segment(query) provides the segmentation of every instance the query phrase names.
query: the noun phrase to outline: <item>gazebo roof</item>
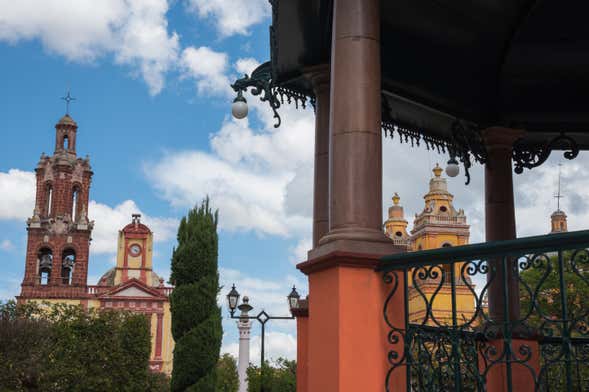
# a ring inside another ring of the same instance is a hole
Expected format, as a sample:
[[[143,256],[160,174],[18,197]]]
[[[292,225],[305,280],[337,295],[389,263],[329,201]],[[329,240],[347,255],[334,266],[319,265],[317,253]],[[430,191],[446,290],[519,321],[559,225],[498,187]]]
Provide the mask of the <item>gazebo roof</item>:
[[[580,0],[563,3],[545,0],[397,0],[381,2],[381,43],[383,124],[400,127],[409,134],[416,133],[442,143],[452,141],[454,124],[459,121],[462,127],[477,129],[498,126],[525,129],[528,133],[522,142],[527,146],[544,145],[563,132],[575,141],[580,149],[589,149],[589,28],[586,19],[589,4]],[[273,85],[312,97],[311,87],[304,74],[309,67],[329,62],[333,0],[273,0],[273,23],[271,29],[271,60]],[[570,149],[570,139],[554,140],[551,149]]]

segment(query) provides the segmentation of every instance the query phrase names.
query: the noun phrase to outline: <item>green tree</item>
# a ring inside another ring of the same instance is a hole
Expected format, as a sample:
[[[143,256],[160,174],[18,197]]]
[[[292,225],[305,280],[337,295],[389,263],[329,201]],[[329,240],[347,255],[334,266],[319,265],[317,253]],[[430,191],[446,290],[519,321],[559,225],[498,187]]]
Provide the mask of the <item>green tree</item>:
[[[276,362],[275,366],[271,366],[267,361],[264,365],[263,380],[264,392],[296,392],[296,361],[279,358]],[[247,370],[248,388],[248,392],[260,392],[262,385],[261,370],[259,366],[251,365]]]
[[[529,314],[527,321],[530,326],[542,329],[542,333],[546,334],[561,335],[562,324],[556,320],[562,319],[562,294],[557,254],[546,258],[538,257],[528,268],[524,268],[520,273],[522,284],[520,284],[521,312],[522,316]],[[589,313],[589,309],[586,304],[586,300],[589,296],[589,261],[585,252],[576,253],[573,258],[572,252],[563,252],[563,279],[566,295],[567,319],[582,322],[578,327],[584,328],[584,321]],[[580,336],[584,333],[584,329],[580,330],[572,329],[572,336]]]
[[[61,304],[39,306],[33,305],[16,306],[13,302],[0,305],[0,391],[142,391],[150,390],[148,363],[151,344],[149,324],[144,315],[130,312],[85,310],[81,307]]]
[[[218,361],[222,336],[221,311],[217,304],[217,297],[219,290],[218,267],[217,259],[218,253],[218,242],[217,231],[218,211],[211,211],[208,197],[199,206],[189,211],[188,215],[181,220],[177,236],[178,245],[173,251],[170,280],[176,286],[170,297],[170,303],[172,315],[172,333],[176,343],[174,351],[174,363],[171,384],[173,391],[191,390],[201,392],[213,392],[216,385],[215,369]]]
[[[239,388],[239,381],[236,361],[234,357],[229,354],[225,353],[219,360],[217,366],[217,385],[216,392],[237,392]]]

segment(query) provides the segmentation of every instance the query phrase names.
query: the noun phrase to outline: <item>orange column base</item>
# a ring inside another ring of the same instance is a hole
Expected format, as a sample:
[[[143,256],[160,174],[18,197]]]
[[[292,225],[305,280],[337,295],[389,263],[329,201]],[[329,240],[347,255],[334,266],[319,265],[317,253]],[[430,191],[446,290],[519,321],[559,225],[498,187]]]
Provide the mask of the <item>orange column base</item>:
[[[304,306],[293,310],[293,315],[296,316],[297,324],[297,363],[296,378],[297,392],[309,392],[308,383],[308,373],[309,369],[308,364],[308,331],[309,321],[307,300],[301,300],[300,303],[304,303]]]
[[[379,256],[354,254],[341,252],[334,252],[317,259],[300,264],[298,268],[309,276],[309,306],[307,358],[308,368],[308,379],[307,390],[311,392],[382,392],[385,388],[386,375],[389,368],[386,358],[388,349],[387,340],[388,329],[384,320],[383,307],[389,288],[383,283],[382,274],[374,271]]]
[[[537,341],[526,339],[513,339],[511,345],[512,357],[518,360],[528,359],[522,364],[518,363],[511,363],[511,377],[512,391],[523,392],[531,392],[535,391],[535,379],[538,375],[540,368],[539,345]],[[487,391],[492,392],[501,392],[508,391],[508,371],[507,364],[503,363],[498,363],[489,369],[487,375]],[[504,349],[504,344],[503,340],[498,340],[490,343],[497,351],[497,353],[502,353]],[[525,353],[529,351],[529,357]]]

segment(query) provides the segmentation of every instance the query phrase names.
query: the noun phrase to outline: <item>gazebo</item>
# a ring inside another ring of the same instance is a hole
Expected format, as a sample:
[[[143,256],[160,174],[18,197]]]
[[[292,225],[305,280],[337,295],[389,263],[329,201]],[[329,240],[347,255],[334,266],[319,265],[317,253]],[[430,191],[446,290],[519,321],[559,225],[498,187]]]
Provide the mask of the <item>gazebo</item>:
[[[512,174],[541,165],[553,151],[560,150],[568,160],[589,147],[589,24],[585,21],[589,5],[578,0],[565,3],[543,0],[450,1],[438,0],[272,0],[271,59],[232,85],[237,94],[232,108],[236,118],[247,114],[246,91],[269,103],[279,127],[281,104],[313,105],[316,115],[313,245],[306,260],[297,266],[309,279],[308,309],[298,313],[298,391],[431,391],[465,390],[482,391],[585,390],[589,384],[589,308],[573,300],[578,285],[589,287],[589,230],[517,239],[516,232]],[[475,160],[485,166],[485,226],[487,243],[411,253],[396,247],[382,232],[382,133],[399,141],[447,152],[449,175],[456,175],[461,163],[468,185],[470,164]],[[419,286],[425,281],[449,288],[453,298],[457,284],[472,288],[475,311],[472,319],[459,319],[454,311],[450,323],[439,323],[430,308],[436,296],[423,296]],[[421,295],[426,312],[422,322],[408,323],[408,297]],[[486,275],[486,283],[475,290],[469,281],[478,275]]]

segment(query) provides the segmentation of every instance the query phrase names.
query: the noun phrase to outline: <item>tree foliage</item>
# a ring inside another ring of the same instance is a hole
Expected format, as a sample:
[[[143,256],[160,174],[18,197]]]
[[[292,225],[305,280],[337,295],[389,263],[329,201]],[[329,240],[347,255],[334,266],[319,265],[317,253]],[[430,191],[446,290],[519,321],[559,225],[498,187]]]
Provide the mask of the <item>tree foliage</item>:
[[[261,373],[261,368],[251,364],[247,371],[248,387],[248,392],[260,392],[263,380],[264,392],[296,392],[296,361],[279,358],[276,362],[276,366],[272,366],[267,362],[264,364],[263,377]]]
[[[229,354],[225,353],[219,360],[217,366],[217,392],[237,392],[239,388],[239,381],[236,361],[234,357]]]
[[[521,313],[522,317],[527,316],[526,324],[536,330],[538,334],[548,337],[555,337],[556,341],[542,344],[540,360],[540,365],[543,369],[540,382],[550,390],[566,390],[566,378],[567,370],[566,355],[559,355],[568,346],[571,351],[570,372],[573,390],[581,390],[589,379],[589,366],[587,362],[587,344],[580,342],[569,344],[558,339],[563,337],[565,328],[573,339],[587,337],[589,328],[587,322],[589,311],[587,300],[589,296],[589,259],[586,251],[576,252],[564,251],[562,255],[562,270],[557,254],[538,256],[520,272],[522,283],[520,283]],[[566,324],[561,321],[567,319]]]
[[[0,391],[134,391],[160,391],[148,369],[151,341],[148,321],[144,315],[129,312],[85,310],[80,306],[60,304],[27,304],[18,306],[13,301],[0,305]]]
[[[219,356],[222,335],[221,312],[216,300],[219,290],[218,265],[217,261],[218,251],[217,222],[219,213],[211,211],[208,197],[199,206],[189,211],[188,215],[181,220],[177,236],[178,245],[173,251],[170,280],[176,286],[170,297],[170,303],[172,314],[172,333],[176,343],[174,351],[174,363],[172,377],[172,390],[177,391],[191,390],[201,392],[214,392],[216,383],[215,370]]]

